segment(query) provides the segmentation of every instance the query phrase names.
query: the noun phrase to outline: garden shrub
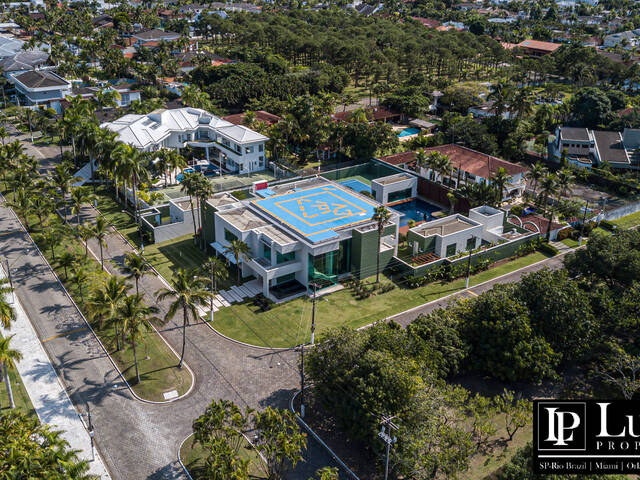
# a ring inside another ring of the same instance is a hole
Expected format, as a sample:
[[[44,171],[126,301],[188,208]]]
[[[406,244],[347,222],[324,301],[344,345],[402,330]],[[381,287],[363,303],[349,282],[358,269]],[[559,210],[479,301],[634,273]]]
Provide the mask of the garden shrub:
[[[556,255],[560,252],[557,248],[550,244],[546,242],[542,242],[538,247],[538,249],[540,252],[548,254],[554,256]]]

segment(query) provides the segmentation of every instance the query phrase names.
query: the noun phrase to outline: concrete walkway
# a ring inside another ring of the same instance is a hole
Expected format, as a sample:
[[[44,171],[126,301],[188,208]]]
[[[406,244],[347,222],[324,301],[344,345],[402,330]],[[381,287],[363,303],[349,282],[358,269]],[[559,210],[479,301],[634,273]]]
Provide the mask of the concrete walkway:
[[[9,300],[13,299],[13,306],[17,317],[9,330],[0,327],[0,331],[5,338],[12,335],[11,346],[23,353],[23,358],[16,366],[40,421],[62,431],[62,437],[69,443],[70,449],[79,450],[79,458],[89,461],[90,473],[99,477],[104,480],[111,478],[98,452],[92,450],[90,438],[86,427],[80,415],[76,410],[59,380],[54,368],[16,295],[9,295]],[[4,270],[0,267],[0,279],[6,277]]]

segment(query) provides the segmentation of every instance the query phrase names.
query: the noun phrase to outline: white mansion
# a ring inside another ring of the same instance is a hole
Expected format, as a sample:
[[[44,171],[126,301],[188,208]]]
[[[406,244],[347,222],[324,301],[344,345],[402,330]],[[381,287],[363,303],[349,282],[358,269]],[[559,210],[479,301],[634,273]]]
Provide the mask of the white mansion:
[[[207,160],[214,158],[220,160],[221,164],[230,172],[244,173],[266,169],[265,144],[269,138],[242,125],[235,125],[204,110],[187,107],[176,109],[158,109],[146,115],[128,114],[112,122],[104,122],[101,126],[117,133],[119,140],[143,151],[154,151],[164,147],[178,149],[188,146],[204,148]]]

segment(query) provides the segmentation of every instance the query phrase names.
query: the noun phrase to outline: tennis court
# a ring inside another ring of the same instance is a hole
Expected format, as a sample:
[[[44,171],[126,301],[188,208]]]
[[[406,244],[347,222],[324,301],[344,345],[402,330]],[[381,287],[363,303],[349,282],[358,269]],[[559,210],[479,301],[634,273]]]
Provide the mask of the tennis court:
[[[371,193],[372,190],[370,186],[362,181],[355,178],[351,178],[353,179],[342,180],[338,182],[342,185],[348,187],[357,192],[361,192],[365,191]]]
[[[376,204],[359,196],[347,189],[333,185],[322,185],[304,189],[297,189],[287,193],[253,201],[252,203],[284,224],[300,233],[312,241],[324,240],[337,236],[333,230],[367,221],[372,218]]]

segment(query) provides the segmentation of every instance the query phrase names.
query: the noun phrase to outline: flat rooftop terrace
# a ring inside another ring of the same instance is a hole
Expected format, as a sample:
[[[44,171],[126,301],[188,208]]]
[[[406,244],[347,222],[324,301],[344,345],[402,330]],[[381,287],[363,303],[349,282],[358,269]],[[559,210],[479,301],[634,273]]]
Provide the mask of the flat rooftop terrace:
[[[373,182],[383,185],[388,185],[408,180],[415,178],[407,174],[401,173],[400,174],[384,177],[373,180]]]
[[[335,230],[365,222],[370,221],[378,204],[358,195],[350,189],[327,183],[323,185],[295,189],[286,193],[252,201],[251,204],[308,239],[313,242],[327,240],[336,236]]]
[[[475,225],[459,218],[453,218],[451,219],[432,226],[428,223],[419,226],[415,231],[425,237],[435,235],[446,236],[472,227]]]

